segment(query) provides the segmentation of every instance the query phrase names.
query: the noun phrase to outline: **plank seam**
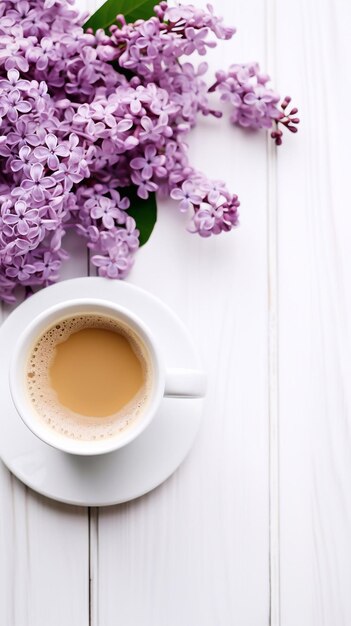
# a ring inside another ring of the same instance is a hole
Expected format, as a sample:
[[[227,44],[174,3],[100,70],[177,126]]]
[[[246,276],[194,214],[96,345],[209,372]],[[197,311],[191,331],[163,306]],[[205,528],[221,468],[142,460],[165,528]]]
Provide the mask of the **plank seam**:
[[[99,532],[98,523],[99,525],[98,510],[96,507],[88,507],[88,536],[89,546],[88,563],[89,585],[89,626],[98,626],[98,536]]]
[[[92,508],[88,507],[88,622],[89,626],[91,626],[91,615],[92,611],[91,610],[92,583],[91,562],[91,509]]]
[[[278,221],[277,198],[277,175],[276,146],[271,138],[267,133],[267,257],[268,291],[268,401],[269,423],[269,626],[280,626],[280,523],[279,470],[279,365],[278,361],[279,323],[278,296]],[[266,0],[266,70],[274,76],[276,52],[275,48],[276,34],[276,0]]]

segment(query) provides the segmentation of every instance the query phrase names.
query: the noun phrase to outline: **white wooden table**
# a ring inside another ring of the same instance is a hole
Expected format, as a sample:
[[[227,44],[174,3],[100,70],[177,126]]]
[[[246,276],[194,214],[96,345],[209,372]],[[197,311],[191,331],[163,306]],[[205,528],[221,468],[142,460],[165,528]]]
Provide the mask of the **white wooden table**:
[[[351,621],[351,389],[348,378],[351,372],[350,318],[351,310],[351,215],[349,194],[351,127],[347,117],[351,93],[349,70],[351,5],[347,0],[296,0],[292,5],[273,0],[216,0],[214,8],[239,29],[232,42],[222,42],[210,55],[212,69],[237,61],[260,60],[272,75],[279,93],[292,95],[303,119],[298,136],[287,136],[278,151],[263,134],[246,134],[207,117],[191,135],[191,152],[194,163],[215,178],[224,178],[242,201],[240,230],[205,242],[184,232],[184,220],[172,203],[160,203],[159,219],[152,239],[139,254],[130,281],[153,292],[173,307],[191,330],[211,378],[203,425],[191,454],[174,476],[151,494],[123,506],[89,510],[57,504],[31,492],[0,466],[0,624],[8,626],[348,626]],[[77,242],[71,241],[73,260],[65,268],[63,278],[86,275],[87,257],[74,250]]]

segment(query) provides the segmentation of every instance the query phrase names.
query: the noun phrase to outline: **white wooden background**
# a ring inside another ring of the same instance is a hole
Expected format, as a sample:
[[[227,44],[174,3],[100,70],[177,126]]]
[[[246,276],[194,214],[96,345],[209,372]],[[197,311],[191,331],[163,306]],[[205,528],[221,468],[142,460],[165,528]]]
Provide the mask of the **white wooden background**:
[[[221,626],[349,626],[351,619],[351,390],[348,378],[351,372],[350,318],[351,310],[351,220],[349,182],[351,127],[348,119],[351,85],[349,68],[351,8],[349,0],[296,0],[291,5],[278,0],[215,0],[215,9],[239,29],[232,42],[222,42],[210,55],[212,69],[238,61],[260,60],[272,75],[278,91],[294,96],[303,121],[298,136],[288,136],[278,151],[263,135],[247,135],[207,117],[191,135],[192,161],[215,178],[224,178],[242,201],[240,230],[206,242],[185,233],[183,219],[171,203],[162,203],[154,236],[139,254],[130,281],[153,292],[173,307],[192,331],[211,379],[203,425],[191,455],[171,479],[148,495],[126,505],[98,510],[69,507],[51,502],[25,488],[0,464],[0,622],[6,626]],[[75,252],[62,278],[86,275],[86,255]],[[79,5],[93,11],[95,0],[80,0]]]

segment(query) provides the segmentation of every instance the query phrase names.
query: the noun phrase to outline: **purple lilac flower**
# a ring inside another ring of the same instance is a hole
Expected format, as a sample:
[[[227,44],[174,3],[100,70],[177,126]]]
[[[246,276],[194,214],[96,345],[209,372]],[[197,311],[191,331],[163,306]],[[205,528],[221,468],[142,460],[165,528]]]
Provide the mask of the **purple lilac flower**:
[[[139,32],[141,36],[137,39],[136,43],[136,47],[142,50],[146,49],[146,53],[147,57],[153,58],[157,58],[160,41],[160,24],[158,20],[154,18],[147,21],[140,25]]]
[[[31,104],[25,100],[21,99],[21,94],[18,89],[14,89],[5,96],[3,102],[3,106],[5,110],[5,114],[10,122],[16,122],[18,118],[19,113],[28,113],[31,109]]]
[[[157,191],[158,185],[154,182],[148,178],[144,177],[139,171],[134,171],[131,175],[131,181],[136,185],[137,189],[138,196],[143,199],[147,199],[150,193]]]
[[[44,166],[40,163],[35,163],[31,166],[29,174],[29,178],[23,180],[21,186],[25,191],[31,191],[33,196],[34,200],[39,202],[44,200],[46,191],[48,189],[55,186],[56,182],[53,177],[44,175]]]
[[[39,141],[39,138],[36,132],[38,126],[36,122],[29,119],[25,119],[25,116],[22,116],[16,123],[11,125],[10,129],[7,135],[8,143],[13,146],[22,146],[26,144],[33,146],[38,145]]]
[[[28,283],[27,282],[35,272],[36,270],[35,266],[25,262],[23,257],[17,257],[13,260],[13,264],[6,268],[5,272],[7,277],[16,279],[24,284]]]
[[[170,194],[173,199],[180,201],[179,206],[180,210],[184,212],[194,207],[194,205],[199,205],[202,199],[200,194],[196,193],[195,187],[192,182],[187,180],[182,184],[181,188],[176,188],[172,189]]]
[[[184,53],[188,55],[192,54],[195,51],[202,55],[206,55],[206,47],[215,47],[215,42],[211,42],[205,41],[208,34],[208,29],[204,28],[199,30],[192,27],[187,27],[189,28],[185,28],[184,32],[186,40],[186,44],[184,48]]]
[[[52,177],[57,182],[61,182],[66,192],[70,191],[73,188],[74,184],[81,182],[83,177],[78,171],[79,163],[71,162],[66,163],[60,163],[59,167]]]
[[[55,252],[50,250],[43,253],[42,260],[37,260],[33,263],[36,272],[40,273],[42,279],[45,283],[50,282],[57,280],[58,276],[58,272],[61,265],[61,261]]]
[[[162,176],[166,175],[167,171],[163,166],[166,161],[166,157],[163,155],[159,155],[155,146],[153,145],[147,145],[145,148],[143,157],[136,157],[130,161],[130,165],[132,169],[137,170],[141,170],[141,176],[145,179],[151,179],[155,171],[158,176]]]
[[[110,278],[121,278],[129,268],[129,258],[124,254],[121,246],[116,245],[107,255],[94,255],[92,258],[92,263],[99,268],[99,275]]]
[[[206,192],[208,200],[210,204],[215,205],[218,201],[221,195],[226,198],[227,192],[224,181],[210,181],[206,179],[201,182],[201,186],[202,190]]]
[[[50,133],[45,137],[45,146],[39,146],[35,148],[34,153],[35,157],[37,157],[39,161],[45,161],[48,167],[52,170],[58,169],[59,165],[59,157],[65,157],[70,154],[69,149],[66,144],[58,144],[58,138],[54,134]]]
[[[15,88],[21,91],[27,91],[30,86],[30,81],[26,80],[20,78],[20,72],[16,69],[12,69],[7,72],[7,77],[5,80],[4,78],[0,79],[0,89],[2,90],[11,91]]]
[[[128,208],[129,204],[128,198],[124,198],[124,200],[119,203],[120,208],[114,204],[113,200],[103,196],[99,196],[86,201],[85,205],[88,210],[89,208],[91,217],[95,220],[101,219],[104,227],[108,229],[114,228],[115,220],[122,221],[122,224],[125,219],[122,209],[124,208]]]
[[[150,102],[151,98],[147,91],[143,86],[139,85],[136,89],[130,88],[126,90],[125,94],[122,99],[122,103],[129,105],[130,111],[133,114],[137,114],[141,112],[144,104]]]
[[[32,228],[36,232],[38,228],[38,218],[39,214],[37,209],[30,209],[23,200],[19,200],[15,203],[13,212],[8,211],[4,213],[2,219],[4,224],[10,225],[16,228],[17,231],[20,236],[27,236]]]
[[[13,172],[17,172],[25,168],[29,164],[32,151],[32,149],[27,145],[23,145],[20,149],[18,154],[18,158],[16,160],[16,158],[11,161],[11,168]]]

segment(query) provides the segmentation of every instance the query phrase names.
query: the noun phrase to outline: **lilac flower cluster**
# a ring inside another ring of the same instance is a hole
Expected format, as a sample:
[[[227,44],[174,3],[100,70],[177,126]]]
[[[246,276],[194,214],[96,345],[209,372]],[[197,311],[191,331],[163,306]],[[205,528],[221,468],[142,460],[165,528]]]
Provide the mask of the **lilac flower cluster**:
[[[222,181],[210,181],[188,163],[185,136],[194,125],[198,114],[220,116],[221,112],[211,109],[207,92],[218,90],[221,98],[230,102],[232,108],[231,119],[235,124],[257,128],[273,128],[272,137],[281,144],[281,126],[294,130],[296,109],[286,113],[289,98],[284,100],[280,109],[278,95],[267,87],[268,76],[261,75],[257,65],[232,66],[228,73],[218,72],[215,85],[209,88],[202,78],[208,67],[204,62],[197,69],[183,59],[196,51],[201,55],[216,44],[212,38],[227,39],[235,33],[214,15],[211,6],[206,12],[189,5],[170,8],[163,2],[155,7],[155,16],[129,25],[120,14],[108,33],[84,31],[81,18],[70,6],[73,0],[0,0],[0,300],[15,301],[15,288],[19,284],[29,291],[57,280],[61,264],[67,257],[61,241],[69,229],[74,229],[85,238],[100,276],[123,279],[129,271],[139,244],[139,233],[135,221],[129,214],[128,187],[133,186],[142,200],[155,191],[172,196],[191,217],[190,230],[205,237],[232,229],[238,222],[238,197],[229,192]]]
[[[296,108],[291,109],[290,114],[285,110],[292,99],[286,97],[281,104],[281,110],[277,106],[280,99],[279,95],[267,86],[269,76],[261,73],[259,65],[254,63],[240,65],[232,65],[228,72],[220,71],[216,72],[216,81],[209,91],[217,91],[221,93],[220,100],[229,102],[231,109],[230,120],[234,124],[253,129],[271,128],[274,122],[275,127],[271,135],[277,145],[282,144],[282,130],[277,125],[282,125],[291,132],[297,132],[296,124],[300,122],[295,116],[297,112]]]

